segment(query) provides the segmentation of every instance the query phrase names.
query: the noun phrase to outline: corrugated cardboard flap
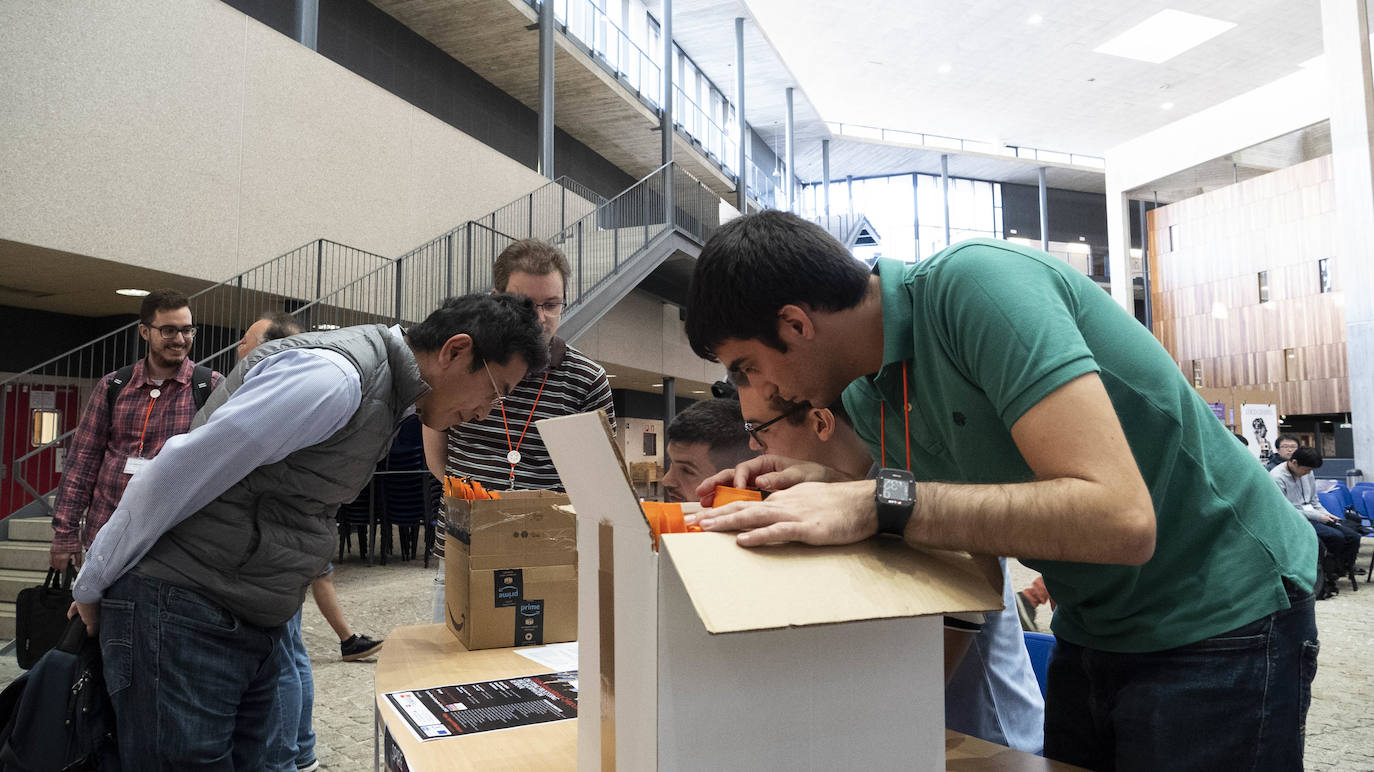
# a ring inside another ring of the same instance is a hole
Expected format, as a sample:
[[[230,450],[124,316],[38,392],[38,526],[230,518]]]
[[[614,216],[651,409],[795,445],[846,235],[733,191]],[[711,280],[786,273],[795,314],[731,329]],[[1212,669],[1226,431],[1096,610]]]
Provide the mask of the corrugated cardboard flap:
[[[748,549],[739,547],[730,533],[666,534],[662,542],[706,630],[714,634],[948,613],[988,611],[1002,609],[1002,576],[995,557],[912,548],[892,538],[871,539],[857,544],[834,547],[787,545]]]

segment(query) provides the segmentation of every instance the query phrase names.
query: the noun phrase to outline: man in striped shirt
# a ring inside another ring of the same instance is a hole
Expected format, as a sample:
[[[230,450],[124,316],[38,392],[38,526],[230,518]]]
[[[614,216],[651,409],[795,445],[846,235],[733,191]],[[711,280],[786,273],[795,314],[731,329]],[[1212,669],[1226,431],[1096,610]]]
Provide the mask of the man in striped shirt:
[[[604,409],[615,426],[609,381],[602,367],[555,335],[566,303],[564,291],[571,268],[561,251],[537,239],[515,241],[498,256],[493,269],[495,291],[527,296],[534,301],[549,347],[549,368],[540,372],[531,371],[485,419],[456,426],[444,432],[423,428],[426,459],[430,470],[441,479],[446,475],[472,478],[491,490],[563,490],[563,485],[534,423],[542,419]]]

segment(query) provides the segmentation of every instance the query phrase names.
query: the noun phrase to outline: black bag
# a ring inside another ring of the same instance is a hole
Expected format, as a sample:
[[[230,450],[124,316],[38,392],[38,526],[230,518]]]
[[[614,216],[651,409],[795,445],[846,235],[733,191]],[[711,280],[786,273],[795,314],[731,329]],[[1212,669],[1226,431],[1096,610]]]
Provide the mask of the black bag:
[[[15,650],[19,668],[30,669],[42,655],[56,644],[67,626],[67,613],[73,599],[71,589],[75,574],[75,568],[69,565],[65,572],[50,568],[44,584],[22,590],[18,594],[16,600],[16,637]]]
[[[117,772],[121,769],[117,751],[114,714],[105,686],[98,640],[87,636],[84,624],[78,615],[70,620],[56,646],[43,655],[31,670],[22,674],[0,693],[0,772],[83,772],[90,769]]]

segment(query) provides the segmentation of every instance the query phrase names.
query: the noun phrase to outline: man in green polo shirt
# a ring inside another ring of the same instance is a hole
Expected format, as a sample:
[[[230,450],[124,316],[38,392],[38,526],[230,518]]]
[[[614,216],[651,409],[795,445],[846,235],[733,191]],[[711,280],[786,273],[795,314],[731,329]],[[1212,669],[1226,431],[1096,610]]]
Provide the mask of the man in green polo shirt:
[[[826,470],[765,456],[724,474],[735,482],[780,490],[762,502],[729,504],[701,521],[703,529],[738,531],[745,547],[793,540],[818,544],[849,543],[891,530],[911,544],[1018,557],[1041,573],[1059,605],[1052,626],[1060,642],[1050,668],[1045,755],[1094,769],[1215,769],[1230,766],[1301,769],[1304,725],[1318,645],[1312,603],[1316,540],[1263,472],[1199,398],[1163,347],[1093,282],[1049,255],[992,239],[962,243],[916,265],[881,259],[871,273],[817,226],[780,211],[732,220],[713,236],[698,261],[688,302],[687,334],[696,353],[719,361],[768,395],[825,406],[840,398],[884,470],[878,482],[827,482]]]

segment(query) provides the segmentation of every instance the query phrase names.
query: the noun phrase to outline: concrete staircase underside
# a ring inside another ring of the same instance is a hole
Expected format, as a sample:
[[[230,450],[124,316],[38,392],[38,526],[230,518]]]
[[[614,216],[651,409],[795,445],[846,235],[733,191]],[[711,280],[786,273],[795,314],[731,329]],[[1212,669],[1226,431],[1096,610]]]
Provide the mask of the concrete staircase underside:
[[[49,563],[50,544],[53,535],[49,517],[11,517],[8,522],[9,539],[0,543],[0,640],[15,638],[15,599],[20,591],[43,583]]]

